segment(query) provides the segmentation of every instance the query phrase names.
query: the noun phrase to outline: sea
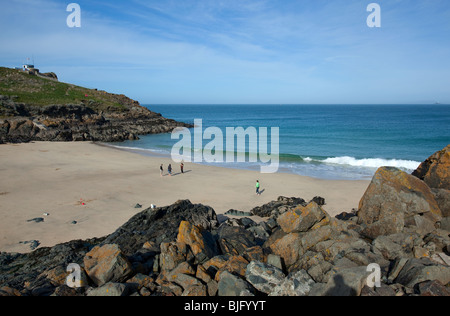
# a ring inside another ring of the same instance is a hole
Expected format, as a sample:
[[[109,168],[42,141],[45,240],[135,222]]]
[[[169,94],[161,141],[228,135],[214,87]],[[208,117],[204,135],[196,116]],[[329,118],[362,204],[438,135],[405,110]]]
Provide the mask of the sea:
[[[152,111],[160,113],[167,118],[193,124],[195,119],[202,119],[202,132],[209,127],[219,128],[225,137],[227,127],[238,128],[255,127],[258,132],[260,127],[266,127],[269,135],[267,153],[271,152],[271,132],[273,128],[279,128],[279,165],[278,172],[289,173],[329,180],[370,180],[380,166],[393,166],[410,173],[432,154],[450,144],[450,105],[268,105],[242,105],[145,105]],[[144,155],[170,157],[173,148],[181,138],[173,138],[171,134],[140,136],[140,140],[109,144],[113,146]],[[240,169],[260,170],[261,161],[251,162],[249,156],[251,139],[247,139],[245,149],[235,147],[236,151],[245,150],[247,154],[244,162],[233,161],[215,162],[202,161],[197,163]],[[203,139],[202,148],[212,140]]]

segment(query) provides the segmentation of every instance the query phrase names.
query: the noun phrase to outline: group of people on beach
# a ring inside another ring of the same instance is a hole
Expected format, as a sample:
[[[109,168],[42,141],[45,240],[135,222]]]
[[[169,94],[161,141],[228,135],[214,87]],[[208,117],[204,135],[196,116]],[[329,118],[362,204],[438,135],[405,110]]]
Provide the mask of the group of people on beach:
[[[170,163],[168,166],[168,175],[171,176],[172,176],[172,170],[173,172],[172,166]],[[160,174],[162,178],[164,175],[164,168],[162,163],[160,166]],[[181,163],[180,165],[180,169],[182,174],[184,173],[184,163]]]
[[[262,194],[262,191],[260,191],[260,183],[258,179],[256,182],[255,188],[256,186],[256,195],[258,195],[258,196]],[[173,165],[169,164],[167,169],[169,177],[170,176],[172,176],[172,170],[173,172],[172,166]],[[164,175],[164,168],[162,163],[160,166],[160,174],[162,178]],[[183,161],[180,165],[180,170],[183,175],[184,172],[184,165]]]

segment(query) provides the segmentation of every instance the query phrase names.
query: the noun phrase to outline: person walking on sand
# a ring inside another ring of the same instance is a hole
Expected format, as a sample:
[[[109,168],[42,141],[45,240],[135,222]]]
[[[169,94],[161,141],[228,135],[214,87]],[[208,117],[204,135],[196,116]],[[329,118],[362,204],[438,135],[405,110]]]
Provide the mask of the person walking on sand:
[[[171,164],[169,164],[168,169],[169,176],[172,176],[172,168]]]
[[[161,164],[160,169],[160,176],[163,177],[163,164]]]
[[[256,193],[257,195],[261,195],[260,190],[260,185],[259,180],[257,180],[256,185]]]
[[[182,175],[184,172],[184,163],[181,163],[180,167]]]

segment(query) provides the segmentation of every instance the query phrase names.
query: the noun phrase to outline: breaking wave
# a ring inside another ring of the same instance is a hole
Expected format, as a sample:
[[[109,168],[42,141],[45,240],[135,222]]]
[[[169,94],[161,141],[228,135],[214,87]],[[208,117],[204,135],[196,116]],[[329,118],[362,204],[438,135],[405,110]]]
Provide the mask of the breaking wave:
[[[355,167],[378,168],[383,166],[401,168],[399,169],[413,170],[417,169],[420,164],[420,162],[409,160],[393,159],[371,158],[358,159],[353,157],[344,156],[342,157],[327,158],[322,160],[320,159],[314,159],[309,157],[303,158],[303,161],[308,162],[317,162],[329,164],[346,165]]]

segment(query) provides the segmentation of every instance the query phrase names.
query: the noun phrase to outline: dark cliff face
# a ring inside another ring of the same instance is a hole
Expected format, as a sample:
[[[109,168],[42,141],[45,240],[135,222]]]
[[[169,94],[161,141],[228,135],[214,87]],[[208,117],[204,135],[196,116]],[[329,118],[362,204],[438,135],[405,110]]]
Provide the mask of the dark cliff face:
[[[0,143],[17,143],[35,141],[95,141],[114,142],[137,139],[139,135],[163,133],[169,133],[177,127],[193,127],[190,125],[168,119],[141,106],[135,101],[128,99],[130,104],[120,110],[98,110],[92,104],[64,105],[34,106],[16,102],[7,96],[0,96]]]

